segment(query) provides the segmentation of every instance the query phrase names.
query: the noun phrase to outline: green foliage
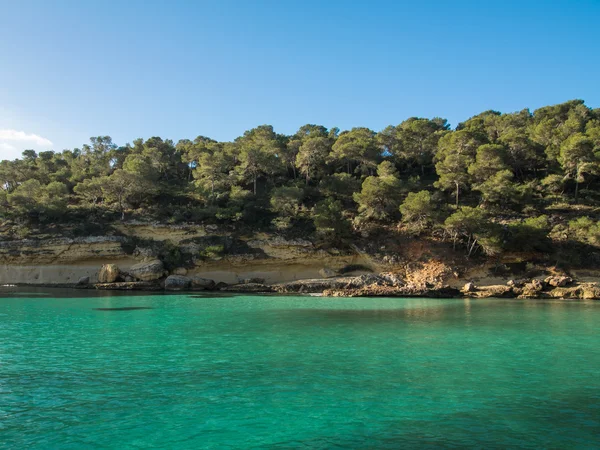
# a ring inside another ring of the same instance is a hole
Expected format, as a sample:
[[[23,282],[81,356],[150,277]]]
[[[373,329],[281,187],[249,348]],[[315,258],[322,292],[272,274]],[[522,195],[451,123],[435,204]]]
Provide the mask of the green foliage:
[[[392,163],[388,161],[383,161],[377,168],[378,176],[369,176],[363,181],[361,192],[353,195],[354,200],[359,206],[358,210],[362,217],[368,219],[384,220],[390,218],[396,217],[403,192],[403,187],[401,181],[399,180],[397,171]]]
[[[257,126],[230,142],[218,142],[206,136],[180,140],[177,144],[157,136],[118,147],[109,136],[93,136],[86,145],[61,152],[25,150],[21,159],[0,162],[0,216],[13,227],[32,230],[53,226],[76,229],[71,222],[90,221],[105,231],[118,217],[174,223],[193,222],[220,222],[254,230],[274,227],[287,232],[313,233],[313,222],[318,234],[332,240],[352,235],[351,224],[392,232],[400,217],[405,225],[399,230],[427,233],[436,239],[445,210],[454,212],[444,223],[445,236],[467,249],[467,254],[495,255],[502,250],[548,252],[550,240],[580,245],[597,245],[597,219],[581,217],[595,215],[600,202],[600,109],[591,110],[580,100],[507,114],[487,110],[450,129],[445,119],[412,117],[395,126],[389,126],[377,133],[365,127],[342,131],[308,123],[289,136],[276,133],[270,125]],[[543,213],[552,214],[551,228]]]
[[[399,208],[402,215],[402,222],[415,226],[415,230],[419,232],[429,227],[435,222],[439,215],[439,209],[437,204],[433,201],[431,193],[427,191],[420,191],[415,193],[410,192]]]
[[[346,166],[348,173],[352,173],[353,167],[360,173],[367,173],[376,167],[377,162],[381,155],[380,150],[375,139],[375,133],[371,130],[367,128],[353,128],[352,130],[342,133],[333,145],[330,159],[340,165],[341,167]]]
[[[568,233],[570,238],[574,240],[596,246],[600,246],[600,223],[586,216],[573,220],[568,223]]]
[[[299,188],[291,186],[283,186],[272,190],[270,202],[271,208],[275,213],[285,217],[295,217],[299,214],[301,207],[301,203],[304,196],[304,191]]]
[[[548,235],[551,228],[547,216],[541,214],[541,216],[528,218],[521,222],[510,224],[508,228],[508,237],[507,248],[514,251],[540,251],[544,252],[550,250],[550,242]]]
[[[483,250],[490,254],[497,251],[496,247],[499,241],[495,233],[497,231],[488,220],[487,215],[482,209],[463,206],[445,220],[444,226],[445,230],[450,234],[455,244],[460,241],[466,244],[468,256],[470,256],[478,246],[484,245]]]
[[[318,232],[322,235],[332,237],[336,239],[346,236],[350,233],[350,226],[349,222],[344,216],[344,209],[342,203],[338,200],[328,198],[321,201],[316,204],[313,218],[314,224]]]

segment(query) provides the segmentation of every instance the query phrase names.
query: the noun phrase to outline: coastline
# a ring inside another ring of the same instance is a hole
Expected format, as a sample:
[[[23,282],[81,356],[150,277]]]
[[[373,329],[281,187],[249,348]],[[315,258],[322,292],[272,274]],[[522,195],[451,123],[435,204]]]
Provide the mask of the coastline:
[[[577,300],[600,300],[600,282],[579,282],[569,277],[548,277],[544,279],[535,278],[530,280],[509,280],[506,284],[478,285],[469,281],[461,288],[441,284],[436,286],[419,286],[405,283],[392,274],[384,274],[297,280],[291,282],[271,284],[265,284],[255,280],[230,285],[225,283],[214,284],[203,287],[187,282],[186,277],[180,275],[175,276],[179,284],[174,285],[168,281],[172,276],[152,281],[120,281],[100,283],[20,283],[1,285],[1,289],[42,288],[53,288],[77,291],[114,292],[160,293],[173,294],[179,293],[252,294],[263,294],[304,295],[330,297],[402,297],[425,298],[467,298],[472,299],[495,298]]]

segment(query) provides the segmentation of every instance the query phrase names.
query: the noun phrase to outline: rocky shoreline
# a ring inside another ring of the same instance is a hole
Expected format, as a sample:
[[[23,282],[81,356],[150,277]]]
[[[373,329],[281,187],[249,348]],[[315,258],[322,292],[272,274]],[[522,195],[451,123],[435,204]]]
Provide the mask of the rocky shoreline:
[[[134,265],[126,271],[121,270],[114,264],[105,264],[100,269],[97,283],[91,283],[88,277],[82,278],[75,284],[59,286],[83,289],[134,291],[195,292],[204,291],[239,293],[319,294],[328,297],[420,297],[443,298],[474,298],[565,299],[600,299],[600,284],[595,282],[579,282],[566,275],[560,275],[529,279],[510,280],[505,284],[483,285],[479,286],[472,282],[467,282],[460,288],[441,283],[416,283],[404,280],[399,274],[389,272],[377,274],[366,274],[355,276],[330,276],[326,278],[305,279],[281,283],[267,284],[262,278],[249,278],[233,284],[229,284],[195,276],[187,276],[184,269],[169,274],[160,260],[152,260]]]

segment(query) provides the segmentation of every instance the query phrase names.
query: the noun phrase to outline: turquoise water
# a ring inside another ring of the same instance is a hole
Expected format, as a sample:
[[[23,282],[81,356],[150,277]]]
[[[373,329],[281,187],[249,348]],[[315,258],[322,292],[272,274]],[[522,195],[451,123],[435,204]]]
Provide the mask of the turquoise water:
[[[248,448],[264,449],[526,448],[599,448],[600,442],[600,303],[501,300],[363,299],[292,297],[162,295],[77,298],[55,298],[25,293],[0,299],[0,448],[31,449]],[[125,310],[96,310],[127,307],[150,308]]]

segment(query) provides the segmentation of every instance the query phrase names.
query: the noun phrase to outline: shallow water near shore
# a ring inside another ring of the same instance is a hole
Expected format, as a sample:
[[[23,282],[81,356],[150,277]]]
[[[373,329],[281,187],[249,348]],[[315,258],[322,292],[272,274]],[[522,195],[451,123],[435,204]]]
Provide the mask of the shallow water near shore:
[[[439,299],[413,298],[323,298],[307,296],[181,295],[120,295],[48,290],[0,292],[0,448],[78,449],[93,448],[211,448],[319,449],[474,448],[597,448],[600,439],[600,302]]]

